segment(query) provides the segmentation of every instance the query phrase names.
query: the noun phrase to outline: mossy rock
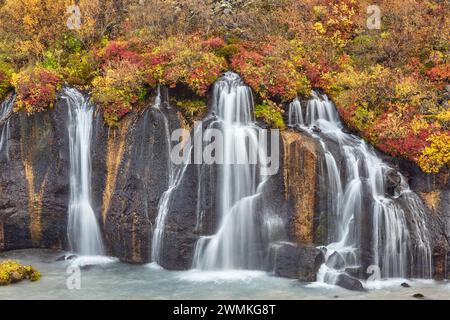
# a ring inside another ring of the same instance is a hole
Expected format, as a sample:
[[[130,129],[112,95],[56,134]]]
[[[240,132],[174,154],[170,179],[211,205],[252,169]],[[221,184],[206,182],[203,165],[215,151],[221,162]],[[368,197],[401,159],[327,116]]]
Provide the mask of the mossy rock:
[[[11,260],[8,260],[0,262],[0,286],[4,285],[8,285],[14,283],[27,279],[31,281],[36,281],[40,279],[41,275],[38,271],[31,266],[24,266],[15,261]]]

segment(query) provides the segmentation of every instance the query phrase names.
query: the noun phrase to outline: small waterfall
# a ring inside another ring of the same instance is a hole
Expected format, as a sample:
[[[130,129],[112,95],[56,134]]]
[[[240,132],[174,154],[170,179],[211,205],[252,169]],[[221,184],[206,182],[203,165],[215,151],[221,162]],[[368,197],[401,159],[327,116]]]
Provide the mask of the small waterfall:
[[[213,112],[217,120],[210,124],[209,128],[218,128],[223,134],[223,164],[218,164],[218,176],[216,201],[217,205],[218,226],[215,234],[201,237],[197,242],[192,268],[212,270],[249,269],[262,269],[262,258],[260,252],[261,240],[258,231],[256,212],[259,212],[263,216],[259,209],[261,202],[261,194],[266,178],[261,172],[257,162],[243,161],[241,157],[249,159],[249,153],[256,154],[258,158],[265,157],[264,152],[258,147],[258,134],[260,129],[254,123],[252,90],[243,84],[239,76],[233,72],[228,72],[214,84]]]
[[[159,201],[158,208],[158,212],[155,225],[153,232],[151,252],[151,261],[160,264],[161,260],[161,255],[163,251],[163,240],[165,227],[167,216],[169,212],[172,195],[181,181],[187,168],[187,164],[183,164],[182,166],[177,166],[170,160],[171,146],[171,139],[169,122],[167,117],[161,109],[161,99],[160,88],[158,85],[157,91],[157,95],[155,99],[154,106],[155,110],[159,111],[163,118],[165,134],[167,141],[167,148],[169,175],[169,187],[162,195]]]
[[[7,99],[0,104],[0,155],[5,155],[6,160],[9,160],[9,151],[10,129],[10,122],[9,118],[12,113],[15,99],[15,95],[12,95]]]
[[[363,248],[362,229],[372,226],[372,230],[364,229],[364,237],[369,237],[372,231],[371,252],[371,264],[380,267],[382,277],[406,277],[410,274],[418,275],[425,278],[431,276],[431,253],[429,235],[425,223],[425,211],[419,198],[410,190],[403,177],[397,173],[400,181],[394,195],[387,195],[387,173],[394,171],[378,157],[373,149],[361,138],[345,133],[334,105],[326,96],[313,92],[304,111],[297,99],[289,105],[289,125],[299,127],[308,132],[319,141],[324,151],[327,171],[328,206],[329,211],[331,243],[327,246],[326,259],[336,252],[345,260],[345,268],[362,266],[361,248]],[[333,283],[343,269],[335,270],[324,265],[318,273],[319,281]],[[416,239],[411,249],[412,238],[408,229],[407,214],[410,214],[415,226],[414,234]],[[420,265],[420,272],[413,270],[415,265]],[[364,220],[364,216],[371,215],[371,221]]]
[[[304,123],[303,116],[302,107],[300,102],[298,98],[296,98],[290,103],[289,107],[288,120],[288,124],[294,125]]]
[[[68,236],[71,250],[82,255],[91,256],[104,254],[102,239],[98,223],[91,204],[91,139],[93,119],[93,107],[88,103],[88,98],[74,88],[65,88],[63,92],[63,98],[68,102],[68,123],[70,158],[70,196],[68,212]]]

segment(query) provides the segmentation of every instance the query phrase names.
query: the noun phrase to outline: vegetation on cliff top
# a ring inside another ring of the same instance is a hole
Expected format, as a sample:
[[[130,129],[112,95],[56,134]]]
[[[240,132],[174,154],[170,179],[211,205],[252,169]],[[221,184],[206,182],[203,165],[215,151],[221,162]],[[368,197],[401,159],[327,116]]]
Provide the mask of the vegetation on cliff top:
[[[179,102],[179,107],[193,116],[201,114],[204,98],[210,86],[225,69],[238,71],[255,93],[256,116],[274,127],[283,128],[282,108],[297,95],[307,96],[312,88],[321,88],[333,97],[344,123],[384,152],[414,161],[426,172],[437,172],[449,164],[450,133],[449,94],[444,88],[450,81],[450,2],[435,0],[383,0],[377,2],[381,10],[381,29],[367,29],[367,9],[371,2],[364,0],[272,0],[254,1],[232,0],[213,1],[201,0],[124,0],[120,1],[90,0],[77,1],[79,12],[71,6],[73,1],[31,0],[0,0],[0,97],[13,87],[18,92],[16,109],[24,109],[30,114],[52,107],[55,93],[63,82],[92,90],[92,98],[104,113],[107,123],[113,126],[132,109],[143,106],[146,98],[158,84],[189,89],[194,103]]]
[[[24,266],[15,261],[12,260],[0,261],[0,286],[4,285],[8,285],[14,283],[27,279],[31,281],[35,281],[40,280],[41,274],[31,266]]]

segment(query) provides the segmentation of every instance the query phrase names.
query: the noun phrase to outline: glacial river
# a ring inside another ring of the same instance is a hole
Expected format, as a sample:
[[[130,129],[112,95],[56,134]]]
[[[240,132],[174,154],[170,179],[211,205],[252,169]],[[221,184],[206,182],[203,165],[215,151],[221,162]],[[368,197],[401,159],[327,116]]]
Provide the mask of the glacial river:
[[[32,265],[42,273],[42,278],[36,282],[25,281],[8,286],[0,287],[0,300],[7,299],[166,299],[288,299],[414,299],[413,294],[420,293],[427,299],[450,299],[450,282],[441,282],[429,280],[415,280],[393,279],[365,283],[366,292],[353,292],[338,287],[317,283],[303,283],[296,280],[275,277],[268,273],[257,271],[229,271],[223,272],[183,271],[167,271],[153,264],[141,265],[133,265],[122,263],[114,259],[102,257],[84,258],[68,261],[56,261],[64,252],[49,250],[31,249],[0,253],[0,260],[13,259],[23,264]],[[409,288],[401,287],[402,282],[410,284]],[[79,275],[79,281],[75,278]]]

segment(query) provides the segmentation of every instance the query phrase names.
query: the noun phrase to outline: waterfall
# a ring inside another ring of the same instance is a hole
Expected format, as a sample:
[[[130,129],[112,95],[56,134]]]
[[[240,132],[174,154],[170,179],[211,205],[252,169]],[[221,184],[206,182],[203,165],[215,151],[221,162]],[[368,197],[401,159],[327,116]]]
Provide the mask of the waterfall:
[[[193,268],[210,270],[251,269],[262,269],[262,258],[260,252],[261,241],[259,237],[256,214],[260,205],[262,191],[266,177],[261,174],[261,169],[256,162],[242,161],[243,158],[249,159],[249,153],[256,154],[259,159],[265,155],[258,145],[258,135],[261,129],[254,124],[253,103],[251,89],[243,84],[238,75],[229,71],[215,83],[213,94],[213,110],[216,120],[210,124],[208,128],[216,128],[222,132],[223,140],[223,163],[217,165],[218,170],[216,203],[218,220],[217,230],[215,234],[201,237],[197,242],[193,262]]]
[[[10,129],[10,122],[9,118],[12,113],[15,99],[15,95],[13,95],[7,99],[0,104],[0,155],[4,154],[7,160],[9,160],[9,151]]]
[[[88,98],[74,88],[64,88],[63,93],[63,98],[68,102],[68,125],[70,156],[70,197],[68,211],[68,237],[71,250],[82,255],[91,256],[103,254],[103,246],[102,239],[98,223],[93,209],[91,203],[91,141],[93,118],[93,107],[88,103]]]
[[[318,275],[319,281],[333,283],[336,279],[336,275],[348,268],[363,266],[362,252],[369,246],[369,263],[379,267],[382,277],[406,277],[411,274],[426,278],[431,276],[431,253],[429,235],[425,223],[425,210],[420,200],[409,188],[403,177],[380,159],[374,150],[363,139],[344,132],[336,109],[327,96],[314,92],[303,110],[298,98],[289,105],[289,127],[299,127],[318,140],[324,151],[326,160],[328,199],[329,233],[332,239],[326,249],[326,260],[337,252],[343,259],[345,266],[339,266],[335,271],[332,260],[322,267]],[[387,174],[396,172],[400,180],[393,195],[387,195]],[[407,214],[411,215],[414,228],[414,242],[407,222]],[[362,236],[369,237],[369,245],[364,245]],[[417,263],[421,266],[420,270],[412,270]],[[372,217],[369,222],[367,216]]]

